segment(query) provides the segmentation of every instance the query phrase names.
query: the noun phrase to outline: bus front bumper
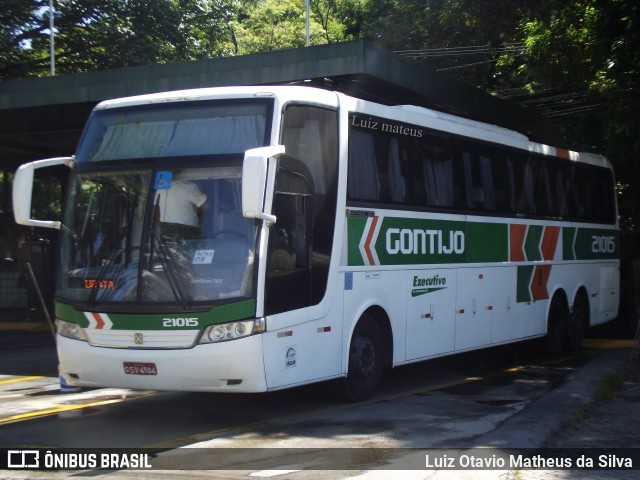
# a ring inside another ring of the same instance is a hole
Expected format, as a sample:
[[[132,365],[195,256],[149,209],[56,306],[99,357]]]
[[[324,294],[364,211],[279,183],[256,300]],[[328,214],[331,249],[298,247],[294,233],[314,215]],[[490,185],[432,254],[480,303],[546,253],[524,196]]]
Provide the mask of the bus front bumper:
[[[69,385],[91,387],[108,387],[150,390],[217,392],[261,392],[266,390],[262,335],[255,335],[241,339],[225,342],[199,345],[188,349],[138,349],[95,347],[86,342],[71,339],[58,335],[57,339],[60,374]]]

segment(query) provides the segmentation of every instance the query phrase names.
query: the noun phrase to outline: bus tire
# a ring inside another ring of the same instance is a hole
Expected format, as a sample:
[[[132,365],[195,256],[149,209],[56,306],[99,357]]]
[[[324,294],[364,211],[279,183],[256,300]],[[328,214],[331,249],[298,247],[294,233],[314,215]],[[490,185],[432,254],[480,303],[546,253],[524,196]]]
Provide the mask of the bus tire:
[[[380,328],[372,315],[365,313],[358,322],[354,330],[350,343],[347,376],[340,382],[340,396],[345,400],[352,402],[358,402],[370,399],[377,389],[379,384],[383,368],[383,357],[382,338]]]
[[[589,305],[587,297],[583,292],[579,292],[574,301],[572,313],[568,317],[566,333],[566,346],[569,351],[574,351],[580,348],[587,327],[589,322]]]
[[[551,356],[558,356],[564,349],[567,318],[567,310],[563,301],[560,295],[555,295],[552,300],[549,310],[547,322],[547,332],[544,341],[544,345],[545,353]]]

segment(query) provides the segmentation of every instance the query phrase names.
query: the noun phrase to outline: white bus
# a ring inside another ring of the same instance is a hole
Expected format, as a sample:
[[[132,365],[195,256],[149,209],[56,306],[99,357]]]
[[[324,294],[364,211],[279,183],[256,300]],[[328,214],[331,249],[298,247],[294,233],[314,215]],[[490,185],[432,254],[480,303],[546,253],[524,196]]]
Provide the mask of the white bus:
[[[60,375],[69,384],[76,386],[223,392],[261,392],[334,379],[348,399],[361,401],[374,395],[383,369],[450,354],[539,337],[552,353],[579,347],[585,328],[616,318],[619,300],[619,235],[613,171],[605,157],[535,143],[515,131],[419,107],[381,105],[326,90],[299,85],[201,89],[139,96],[99,103],[90,117],[74,157],[37,161],[19,167],[14,184],[14,209],[17,223],[61,229],[55,308]],[[31,219],[32,179],[36,168],[64,164],[71,168],[62,222]]]

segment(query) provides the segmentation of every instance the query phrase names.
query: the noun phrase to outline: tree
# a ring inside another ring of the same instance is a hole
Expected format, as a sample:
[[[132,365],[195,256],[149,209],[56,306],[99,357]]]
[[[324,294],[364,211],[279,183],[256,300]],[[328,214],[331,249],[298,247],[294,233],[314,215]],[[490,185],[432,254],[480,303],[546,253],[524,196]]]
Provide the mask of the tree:
[[[240,14],[234,24],[236,47],[235,53],[243,54],[270,51],[286,48],[304,47],[306,43],[306,13],[304,0],[249,0],[243,3]],[[310,0],[310,44],[315,45],[343,41],[352,38],[347,32],[349,16],[357,12],[360,3],[347,0]]]
[[[56,0],[55,19],[56,70],[60,73],[68,73],[210,57],[232,53],[233,47],[230,24],[236,13],[238,2],[231,0]],[[0,0],[4,28],[0,40],[4,48],[0,57],[0,79],[49,74],[49,19],[48,0]]]
[[[566,112],[573,113],[562,118],[565,130],[573,133],[567,140],[582,148],[602,152],[613,161],[622,191],[626,193],[621,209],[624,217],[635,217],[639,216],[637,191],[640,186],[640,114],[636,107],[640,102],[640,37],[637,32],[640,25],[640,5],[634,0],[584,0],[576,2],[548,2],[554,7],[544,16],[523,17],[519,27],[526,45],[525,53],[520,59],[517,70],[529,83],[532,88],[545,84],[580,92],[588,98],[588,102],[576,103],[568,100],[564,107]]]
[[[486,89],[496,88],[503,80],[500,70],[495,67],[503,52],[516,53],[517,28],[520,11],[518,5],[509,0],[478,1],[470,0],[368,0],[360,31],[363,37],[423,63],[433,69],[455,77],[459,80]]]
[[[2,27],[0,31],[0,79],[9,78],[18,78],[30,75],[32,71],[41,69],[41,63],[39,55],[35,55],[30,46],[33,39],[43,34],[44,26],[42,15],[42,9],[48,4],[46,0],[0,0],[0,23]]]

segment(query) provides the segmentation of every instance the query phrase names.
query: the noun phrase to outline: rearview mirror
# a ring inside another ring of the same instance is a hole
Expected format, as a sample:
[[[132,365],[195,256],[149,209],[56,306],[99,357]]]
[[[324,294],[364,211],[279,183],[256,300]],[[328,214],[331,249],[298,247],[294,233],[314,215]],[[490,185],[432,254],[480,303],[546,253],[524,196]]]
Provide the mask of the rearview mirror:
[[[43,168],[61,165],[65,165],[72,169],[74,165],[74,157],[57,157],[49,159],[40,160],[21,165],[15,173],[12,192],[12,196],[14,216],[16,223],[28,226],[40,227],[60,229],[61,222],[55,221],[35,220],[31,218],[31,211],[34,176],[35,170]]]
[[[269,159],[276,157],[285,153],[285,147],[282,145],[277,145],[247,150],[244,157],[242,177],[242,213],[245,218],[256,218],[265,220],[272,223],[276,223],[276,217],[268,213],[264,212],[265,198],[265,193],[267,186],[269,163]]]

